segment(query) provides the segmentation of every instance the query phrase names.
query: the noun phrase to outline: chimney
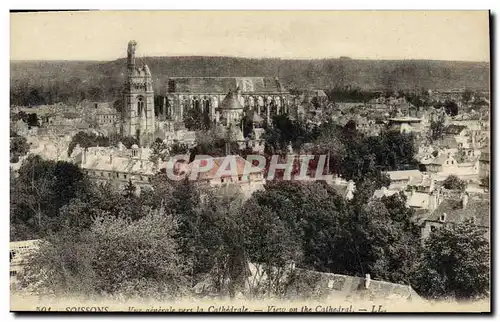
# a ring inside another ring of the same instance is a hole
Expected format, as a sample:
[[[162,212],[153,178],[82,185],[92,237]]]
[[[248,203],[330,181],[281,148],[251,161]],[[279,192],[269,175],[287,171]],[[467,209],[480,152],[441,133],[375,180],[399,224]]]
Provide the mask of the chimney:
[[[430,179],[430,183],[429,190],[430,192],[434,191],[435,185],[435,179],[431,177]]]
[[[109,156],[109,163],[112,164],[113,162],[113,156],[111,153]]]
[[[83,157],[82,164],[85,165],[87,161],[87,148],[84,148],[82,153],[83,155]]]
[[[365,289],[369,289],[370,284],[371,280],[370,274],[365,274],[365,276],[364,285]]]
[[[434,211],[437,207],[437,192],[435,191],[431,191],[429,195],[429,210],[430,212]]]

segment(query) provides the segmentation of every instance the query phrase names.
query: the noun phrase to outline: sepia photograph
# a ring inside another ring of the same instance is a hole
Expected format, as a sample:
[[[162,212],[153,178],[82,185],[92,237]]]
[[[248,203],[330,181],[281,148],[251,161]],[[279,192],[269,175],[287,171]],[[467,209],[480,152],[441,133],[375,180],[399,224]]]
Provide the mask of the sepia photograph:
[[[490,214],[491,94],[490,29],[492,16],[488,10],[398,10],[388,11],[280,10],[185,10],[80,11],[10,12],[10,156],[9,280],[11,312],[276,313],[384,314],[389,313],[491,313],[492,285]]]

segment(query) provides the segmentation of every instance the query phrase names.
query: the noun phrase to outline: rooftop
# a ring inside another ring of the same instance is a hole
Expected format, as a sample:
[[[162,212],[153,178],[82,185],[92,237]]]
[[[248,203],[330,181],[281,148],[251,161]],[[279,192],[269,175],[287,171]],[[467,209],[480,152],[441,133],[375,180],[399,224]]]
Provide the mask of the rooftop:
[[[286,92],[279,79],[272,77],[170,77],[169,79],[168,92],[187,93],[218,93],[222,94],[239,87],[243,93],[263,93]]]
[[[462,200],[452,199],[444,199],[437,208],[426,220],[429,221],[439,221],[441,215],[446,214],[446,222],[459,223],[474,217],[478,226],[490,228],[490,203],[488,199],[482,199],[469,197],[465,208],[462,207]]]
[[[452,135],[457,135],[461,133],[462,131],[467,129],[467,126],[463,125],[456,125],[452,124],[446,127],[444,132],[447,134]]]
[[[402,170],[398,171],[388,171],[387,174],[389,176],[391,181],[395,181],[407,179],[421,179],[423,175],[419,170]]]
[[[221,103],[218,108],[220,110],[243,110],[243,106],[241,104],[238,99],[238,95],[236,91],[231,90],[226,96]]]

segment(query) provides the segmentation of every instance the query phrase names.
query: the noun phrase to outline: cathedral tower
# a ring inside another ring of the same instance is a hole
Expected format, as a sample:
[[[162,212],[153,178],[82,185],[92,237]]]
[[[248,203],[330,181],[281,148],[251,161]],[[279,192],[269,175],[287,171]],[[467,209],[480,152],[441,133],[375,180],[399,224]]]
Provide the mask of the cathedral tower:
[[[152,141],[155,130],[155,119],[154,96],[153,86],[151,73],[147,65],[141,67],[137,67],[135,53],[137,43],[133,40],[128,43],[127,58],[127,77],[123,92],[123,112],[122,135],[136,137],[140,142],[142,146]]]

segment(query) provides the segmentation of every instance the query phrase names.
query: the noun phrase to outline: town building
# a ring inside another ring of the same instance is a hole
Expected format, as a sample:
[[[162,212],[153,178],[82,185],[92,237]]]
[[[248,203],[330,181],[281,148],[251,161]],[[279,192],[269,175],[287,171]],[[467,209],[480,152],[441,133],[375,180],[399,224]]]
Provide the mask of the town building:
[[[390,171],[386,172],[390,180],[390,184],[389,189],[394,190],[405,190],[409,183],[413,180],[422,180],[423,176],[422,172],[418,170],[401,170],[397,171]]]
[[[155,123],[155,117],[154,96],[152,76],[148,66],[144,65],[140,67],[136,65],[136,47],[137,43],[133,41],[128,42],[127,59],[127,77],[123,92],[123,100],[124,104],[123,109],[121,132],[123,136],[135,137],[140,141],[143,146],[148,142],[154,141],[154,134],[156,130]]]
[[[489,149],[483,149],[480,156],[479,161],[479,177],[482,178],[489,178],[490,176],[490,153]]]
[[[39,248],[39,244],[41,240],[26,240],[22,241],[18,241],[10,242],[9,259],[10,257],[10,282],[13,286],[17,283],[18,279],[18,275],[23,271],[30,254],[35,251]]]
[[[129,150],[121,144],[120,142],[117,147],[90,147],[86,149],[76,146],[72,154],[72,159],[93,182],[111,182],[117,187],[122,187],[130,181],[138,188],[149,186],[154,175],[159,171],[160,165],[154,163],[149,160],[150,150],[147,148],[141,148],[137,145],[133,145]]]
[[[413,117],[406,116],[408,117],[400,117],[390,118],[388,121],[388,130],[392,131],[396,131],[400,133],[406,133],[419,132],[423,129],[421,125],[422,119]]]
[[[430,233],[443,226],[451,225],[463,222],[466,220],[471,220],[479,227],[484,229],[486,234],[489,232],[490,226],[490,207],[489,196],[470,196],[466,191],[460,195],[454,195],[443,198],[439,205],[428,217],[424,219],[421,230],[421,236],[424,241],[430,234]]]
[[[452,153],[448,153],[439,155],[432,161],[425,166],[427,171],[428,172],[433,174],[439,180],[443,180],[450,175],[455,175],[460,178],[464,180],[473,180],[478,179],[479,171],[479,158],[477,157],[473,158],[473,161],[467,162],[458,162],[452,155]]]
[[[283,86],[278,78],[268,77],[170,77],[169,79],[160,113],[164,118],[178,121],[182,121],[185,113],[188,109],[195,109],[209,114],[213,121],[217,110],[229,92],[239,89],[238,99],[241,106],[246,109],[255,110],[260,116],[274,115],[288,113],[290,106],[290,94]]]

